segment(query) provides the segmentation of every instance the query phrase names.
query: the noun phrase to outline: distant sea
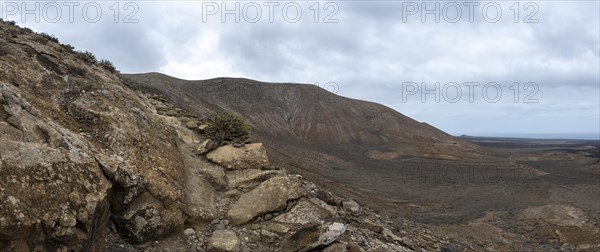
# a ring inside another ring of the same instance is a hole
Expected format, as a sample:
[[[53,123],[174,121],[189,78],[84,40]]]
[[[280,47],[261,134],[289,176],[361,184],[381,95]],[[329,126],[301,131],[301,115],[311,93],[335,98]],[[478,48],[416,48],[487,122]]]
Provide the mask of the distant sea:
[[[475,134],[465,134],[470,136],[487,137],[495,137],[518,138],[522,138],[543,139],[567,139],[590,140],[600,140],[600,133],[550,133],[552,134],[544,133],[477,133]]]

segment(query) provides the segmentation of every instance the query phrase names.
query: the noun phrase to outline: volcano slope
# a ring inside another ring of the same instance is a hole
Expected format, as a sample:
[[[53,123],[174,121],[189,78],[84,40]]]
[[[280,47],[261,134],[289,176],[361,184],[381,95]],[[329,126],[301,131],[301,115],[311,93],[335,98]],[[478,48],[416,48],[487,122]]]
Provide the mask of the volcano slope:
[[[221,78],[198,81],[187,81],[157,73],[121,75],[127,85],[142,92],[156,95],[196,115],[207,117],[219,111],[233,111],[244,117],[254,129],[253,135],[257,140],[265,143],[270,157],[275,164],[302,175],[340,192],[350,193],[356,197],[371,201],[375,199],[412,200],[421,198],[424,191],[416,190],[411,183],[419,179],[425,164],[472,164],[478,166],[491,163],[506,169],[514,164],[490,155],[488,150],[472,143],[457,139],[425,123],[420,123],[389,108],[375,103],[345,98],[313,85],[257,82],[247,79]],[[445,169],[444,176],[463,177],[462,171]]]
[[[494,148],[482,147],[464,139],[455,138],[425,123],[418,122],[382,105],[338,96],[314,85],[267,83],[237,78],[220,78],[196,81],[182,80],[158,73],[120,75],[125,84],[141,92],[181,107],[183,111],[167,111],[173,114],[189,112],[196,116],[206,117],[221,111],[234,111],[246,119],[253,128],[254,137],[265,145],[272,162],[342,195],[356,199],[360,203],[373,207],[379,211],[399,218],[416,220],[460,240],[465,236],[486,248],[491,244],[504,244],[524,241],[520,246],[526,250],[575,245],[577,249],[597,249],[599,229],[597,216],[600,208],[597,196],[600,186],[593,178],[568,187],[554,183],[543,168],[511,159]],[[576,225],[541,220],[545,218],[561,219],[575,212]],[[540,228],[546,231],[531,232]]]
[[[157,73],[122,75],[128,85],[136,89],[161,96],[173,103],[197,115],[206,116],[222,111],[233,111],[244,117],[252,127],[256,138],[269,144],[268,150],[275,162],[288,166],[296,172],[310,174],[317,177],[333,178],[331,170],[343,169],[346,174],[356,176],[365,171],[374,170],[374,164],[381,160],[388,164],[394,161],[416,158],[462,161],[491,161],[485,149],[469,142],[457,139],[427,124],[416,121],[380,104],[341,97],[314,85],[274,83],[266,83],[245,79],[221,78],[199,81],[186,81]]]

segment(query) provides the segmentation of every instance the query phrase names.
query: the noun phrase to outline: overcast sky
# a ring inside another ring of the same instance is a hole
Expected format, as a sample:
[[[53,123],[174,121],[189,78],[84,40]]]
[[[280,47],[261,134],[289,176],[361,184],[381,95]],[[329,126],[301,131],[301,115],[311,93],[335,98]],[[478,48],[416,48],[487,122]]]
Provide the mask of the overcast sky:
[[[396,2],[392,1],[300,2],[227,2],[173,1],[127,2],[104,1],[93,4],[66,2],[41,2],[38,9],[34,2],[2,1],[2,17],[39,31],[55,34],[62,42],[71,44],[79,50],[90,50],[100,58],[110,59],[124,73],[159,72],[185,79],[203,79],[217,77],[243,77],[272,82],[320,83],[336,83],[338,95],[381,103],[417,120],[426,122],[454,135],[535,136],[600,137],[600,101],[599,10],[598,1],[579,1],[509,2]],[[38,23],[34,14],[20,15],[24,7],[41,16]],[[431,91],[422,98],[423,87]],[[101,10],[102,16],[96,15],[96,10]],[[462,95],[456,96],[459,87]]]

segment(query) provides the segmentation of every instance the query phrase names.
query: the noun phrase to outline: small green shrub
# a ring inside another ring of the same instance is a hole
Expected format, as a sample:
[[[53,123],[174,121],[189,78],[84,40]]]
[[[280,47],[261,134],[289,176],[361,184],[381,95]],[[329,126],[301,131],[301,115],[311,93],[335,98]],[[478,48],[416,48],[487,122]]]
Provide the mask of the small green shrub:
[[[94,54],[88,51],[84,51],[86,52],[77,52],[77,57],[82,60],[89,63],[93,64],[97,63],[97,60]]]
[[[20,34],[30,33],[34,33],[33,30],[27,27],[20,27]]]
[[[72,45],[68,44],[60,44],[61,47],[67,52],[74,52],[74,47]]]
[[[38,34],[42,37],[50,41],[52,41],[56,43],[60,43],[59,42],[58,38],[57,38],[53,35],[45,33],[41,32],[43,33]]]
[[[225,112],[217,115],[209,119],[208,120],[208,124],[205,130],[205,134],[219,145],[223,144],[225,142],[237,142],[241,143],[245,142],[250,138],[251,130],[250,126],[239,116],[232,113]]]
[[[116,73],[117,71],[113,64],[108,60],[104,60],[104,59],[99,62],[99,65],[112,73]]]

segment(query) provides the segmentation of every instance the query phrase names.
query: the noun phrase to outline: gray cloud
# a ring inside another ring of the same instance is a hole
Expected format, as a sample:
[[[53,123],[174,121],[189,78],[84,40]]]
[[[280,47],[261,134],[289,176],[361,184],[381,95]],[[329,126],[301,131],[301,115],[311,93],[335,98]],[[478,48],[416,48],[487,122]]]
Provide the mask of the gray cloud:
[[[354,98],[371,100],[391,107],[418,120],[425,121],[453,134],[512,133],[586,133],[599,131],[600,111],[600,67],[598,2],[534,2],[539,9],[535,16],[537,23],[523,23],[524,18],[533,9],[523,9],[525,3],[520,2],[519,23],[514,22],[515,13],[509,8],[515,2],[498,2],[502,10],[502,17],[498,23],[487,22],[480,11],[487,2],[478,2],[473,22],[469,22],[465,7],[459,22],[449,23],[441,16],[441,23],[430,21],[422,23],[419,15],[409,16],[406,23],[402,19],[402,2],[372,2],[362,1],[338,2],[339,10],[334,17],[339,23],[322,22],[331,9],[323,9],[325,3],[320,1],[319,22],[314,22],[313,2],[300,2],[303,16],[298,23],[285,22],[281,12],[284,1],[276,10],[273,24],[268,21],[264,4],[262,18],[258,23],[234,22],[232,15],[223,23],[218,15],[208,16],[208,22],[202,22],[202,2],[139,2],[139,24],[114,23],[108,17],[97,24],[82,22],[64,25],[25,22],[25,25],[57,35],[62,40],[110,59],[125,72],[161,71],[181,78],[196,79],[223,76],[238,76],[276,82],[326,83],[335,81],[340,87],[339,94]],[[442,101],[421,103],[419,91],[407,102],[402,102],[403,82],[425,82],[429,85],[439,82],[443,85],[452,82],[479,82],[482,86],[489,82],[498,82],[503,90],[503,98],[495,103],[485,102],[481,93],[476,94],[474,103],[462,100],[455,104]],[[519,103],[514,102],[510,87],[517,81],[522,87],[527,82],[534,82],[539,86],[538,103],[522,103],[527,90],[521,90]],[[436,2],[427,2],[429,8]],[[226,2],[231,7],[236,2]],[[449,2],[439,2],[441,7]]]

